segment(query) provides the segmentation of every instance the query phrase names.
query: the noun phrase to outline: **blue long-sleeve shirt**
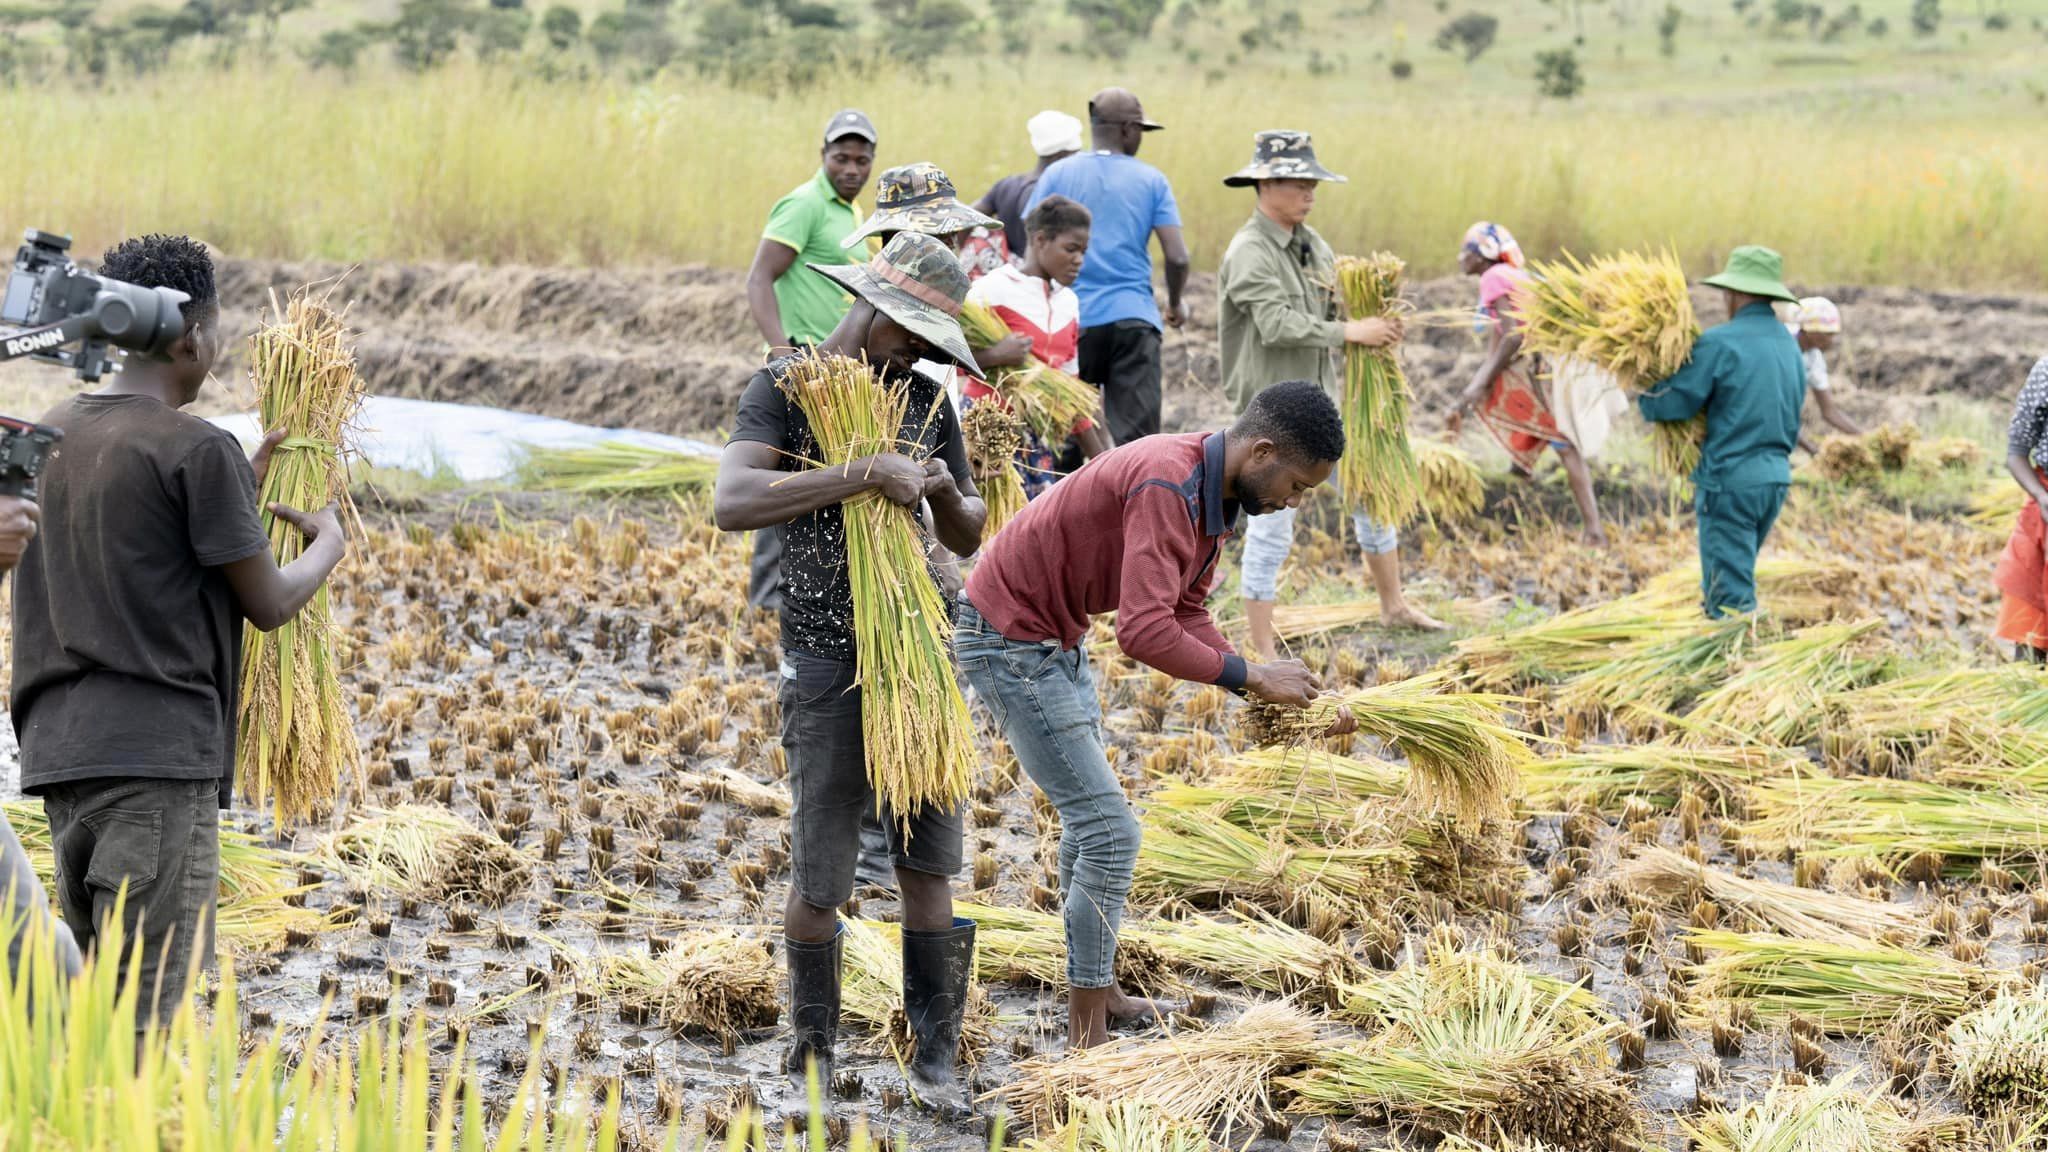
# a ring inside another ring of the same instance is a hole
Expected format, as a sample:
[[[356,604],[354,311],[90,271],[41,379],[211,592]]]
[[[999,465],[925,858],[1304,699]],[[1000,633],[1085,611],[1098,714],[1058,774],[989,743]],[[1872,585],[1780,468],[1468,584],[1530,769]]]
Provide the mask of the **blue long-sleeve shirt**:
[[[1806,376],[1797,344],[1767,302],[1746,306],[1726,323],[1706,331],[1697,340],[1690,360],[1679,372],[1638,399],[1639,409],[1647,421],[1684,422],[1704,410],[1708,423],[1701,461],[1692,478],[1696,488],[1713,491],[1790,482],[1789,455],[1798,442]]]

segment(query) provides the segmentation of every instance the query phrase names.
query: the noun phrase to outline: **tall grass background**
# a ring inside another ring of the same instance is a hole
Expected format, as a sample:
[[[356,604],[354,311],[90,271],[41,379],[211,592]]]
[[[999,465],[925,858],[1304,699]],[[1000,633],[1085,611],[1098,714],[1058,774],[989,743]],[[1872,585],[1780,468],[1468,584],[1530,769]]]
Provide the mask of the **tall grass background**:
[[[1780,248],[1795,281],[2033,289],[2048,280],[2048,118],[2031,102],[1810,98],[1787,92],[1753,98],[1610,97],[1570,103],[1404,89],[1383,79],[1291,73],[1219,82],[1161,64],[1118,71],[1072,59],[1043,59],[1029,70],[969,60],[943,81],[881,67],[797,95],[743,91],[683,74],[636,86],[612,79],[546,80],[514,68],[463,62],[422,75],[375,67],[348,78],[280,62],[194,68],[92,88],[60,83],[0,89],[0,225],[72,231],[83,254],[141,231],[189,231],[232,255],[583,264],[746,263],[771,202],[814,170],[819,125],[843,103],[867,109],[883,134],[877,167],[929,158],[947,169],[968,198],[1031,161],[1021,122],[1043,106],[1084,113],[1087,93],[1106,81],[1129,83],[1168,130],[1148,136],[1142,156],[1172,177],[1198,267],[1212,266],[1251,202],[1220,180],[1245,162],[1258,128],[1311,129],[1321,158],[1351,182],[1322,188],[1314,222],[1340,250],[1392,249],[1427,274],[1449,272],[1463,228],[1480,217],[1508,225],[1532,251],[1672,244],[1696,274],[1740,242]]]

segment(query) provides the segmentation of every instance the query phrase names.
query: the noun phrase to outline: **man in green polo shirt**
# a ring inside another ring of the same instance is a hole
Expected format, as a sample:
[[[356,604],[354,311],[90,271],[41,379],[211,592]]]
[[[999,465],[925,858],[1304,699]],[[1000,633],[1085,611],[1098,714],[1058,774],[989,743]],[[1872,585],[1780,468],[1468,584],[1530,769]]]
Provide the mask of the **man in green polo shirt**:
[[[1398,342],[1403,334],[1398,319],[1338,319],[1334,252],[1306,221],[1321,184],[1346,181],[1318,164],[1308,132],[1269,130],[1256,133],[1252,163],[1224,180],[1225,186],[1256,189],[1254,211],[1229,244],[1218,269],[1218,327],[1224,387],[1241,412],[1266,387],[1287,380],[1310,380],[1333,394],[1337,386],[1334,352],[1349,343],[1379,348]],[[1279,574],[1292,548],[1295,510],[1290,508],[1248,520],[1240,578],[1251,646],[1260,662],[1275,660],[1277,645],[1273,620]],[[1353,528],[1380,600],[1385,624],[1435,631],[1444,626],[1408,602],[1402,586],[1396,526],[1379,524],[1361,512],[1353,513]]]
[[[835,114],[825,126],[820,168],[812,178],[783,197],[772,209],[745,283],[749,309],[770,351],[779,354],[800,346],[815,345],[831,333],[850,306],[851,298],[841,287],[809,266],[849,264],[856,258],[842,248],[842,242],[861,224],[861,216],[855,201],[868,182],[878,136],[867,115],[849,108]]]
[[[1686,367],[1638,399],[1643,417],[1656,422],[1682,422],[1706,413],[1706,434],[1700,462],[1693,474],[1704,609],[1710,618],[1756,609],[1755,569],[1757,556],[1783,505],[1790,483],[1789,456],[1798,441],[1806,380],[1798,345],[1772,309],[1772,300],[1798,301],[1783,283],[1780,253],[1765,247],[1743,246],[1731,251],[1725,271],[1703,282],[1723,290],[1730,321],[1700,334]]]

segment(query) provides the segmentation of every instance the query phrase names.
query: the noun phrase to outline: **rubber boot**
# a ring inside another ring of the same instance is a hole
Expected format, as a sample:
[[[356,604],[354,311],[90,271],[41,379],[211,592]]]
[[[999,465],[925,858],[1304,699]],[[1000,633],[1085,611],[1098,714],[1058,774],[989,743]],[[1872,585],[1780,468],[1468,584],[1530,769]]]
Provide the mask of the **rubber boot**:
[[[842,941],[844,930],[842,925],[829,943],[806,942],[783,938],[790,989],[792,1044],[783,1064],[790,1083],[781,1111],[783,1119],[806,1122],[810,1114],[810,1068],[815,1067],[815,1081],[822,1110],[830,1114],[833,1088],[833,1061],[840,1014]]]
[[[972,1102],[957,1073],[961,1032],[972,972],[976,923],[956,916],[953,928],[937,932],[901,931],[905,1009],[915,1047],[909,1070],[913,1094],[918,1103],[950,1121],[972,1116]]]
[[[895,872],[887,835],[874,811],[864,808],[860,823],[860,848],[856,869],[856,879],[860,884],[878,888],[894,893],[896,886]]]

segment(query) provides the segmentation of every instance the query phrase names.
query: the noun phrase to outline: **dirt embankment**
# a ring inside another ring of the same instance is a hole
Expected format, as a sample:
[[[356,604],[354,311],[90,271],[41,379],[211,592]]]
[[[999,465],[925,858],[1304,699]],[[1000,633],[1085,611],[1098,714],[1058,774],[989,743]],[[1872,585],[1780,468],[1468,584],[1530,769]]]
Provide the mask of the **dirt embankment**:
[[[494,405],[602,425],[625,425],[672,433],[701,433],[725,426],[762,346],[746,312],[741,272],[700,266],[630,272],[473,265],[412,265],[226,260],[219,271],[231,329],[252,326],[271,289],[340,278],[335,292],[362,333],[358,351],[371,387],[381,394]],[[1848,330],[1832,363],[1851,414],[1873,418],[1923,410],[1930,397],[1957,395],[1999,402],[2015,394],[2030,365],[2048,350],[2048,296],[1975,296],[1874,288],[1824,288],[1844,309]],[[1214,278],[1199,274],[1189,289],[1190,324],[1165,340],[1167,427],[1194,427],[1229,417],[1216,360]],[[1415,331],[1404,357],[1422,410],[1429,413],[1476,370],[1481,347],[1469,326],[1440,321]],[[1411,294],[1422,312],[1438,318],[1472,303],[1473,281],[1451,277],[1417,284]],[[1702,292],[1695,301],[1709,324],[1722,315],[1719,301]]]

